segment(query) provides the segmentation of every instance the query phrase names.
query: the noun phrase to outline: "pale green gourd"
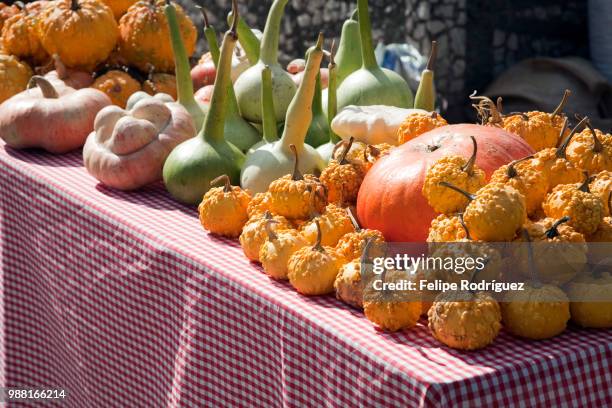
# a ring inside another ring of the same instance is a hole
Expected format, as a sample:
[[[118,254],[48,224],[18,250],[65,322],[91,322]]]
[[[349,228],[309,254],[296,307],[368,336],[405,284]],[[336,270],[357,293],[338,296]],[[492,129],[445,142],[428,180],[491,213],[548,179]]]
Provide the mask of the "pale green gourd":
[[[180,30],[175,8],[170,0],[166,0],[166,4],[164,11],[169,27],[171,43],[174,55],[175,63],[175,73],[177,85],[177,97],[178,101],[191,115],[198,130],[202,128],[206,115],[206,110],[198,103],[194,97],[193,83],[191,78],[189,61],[185,47],[180,34]]]
[[[371,25],[368,7],[368,0],[358,0],[358,7],[362,54],[362,67],[344,79],[337,92],[339,110],[350,105],[364,106],[377,105],[383,105],[409,108],[413,108],[413,95],[406,82],[397,73],[380,67],[376,60],[372,40]]]
[[[362,60],[361,41],[357,10],[355,10],[350,18],[346,20],[343,26],[341,34],[340,41],[336,57],[337,71],[337,80],[338,86],[352,73],[360,69],[362,65]]]
[[[261,123],[261,72],[267,64],[272,72],[273,92],[275,104],[275,116],[277,122],[283,122],[288,107],[296,91],[296,86],[289,73],[282,68],[278,61],[278,50],[280,26],[280,21],[283,15],[288,0],[275,0],[270,8],[261,44],[259,61],[239,76],[234,85],[241,115],[250,122]]]
[[[239,42],[245,52],[246,57],[249,61],[250,65],[255,65],[259,59],[261,43],[258,37],[254,34],[252,30],[243,19],[240,19],[237,27],[237,31],[239,38]],[[233,13],[231,11],[227,17],[229,25],[233,19]]]
[[[306,143],[313,147],[317,147],[325,143],[329,140],[329,125],[327,119],[327,115],[323,112],[322,101],[321,76],[319,71],[316,78],[315,91],[312,106],[313,117],[305,139]]]
[[[261,135],[258,130],[243,118],[240,114],[233,85],[230,80],[227,91],[228,103],[225,121],[224,134],[225,139],[236,146],[242,151],[245,152],[255,144],[261,140]],[[219,59],[219,50],[216,31],[212,25],[208,24],[208,19],[205,18],[204,34],[207,41],[213,62],[217,68]],[[204,9],[201,9],[203,14],[205,15]]]
[[[262,114],[263,122],[261,126],[263,134],[263,140],[262,140],[251,147],[248,151],[247,156],[251,154],[256,150],[266,144],[271,144],[278,140],[278,127],[275,119],[273,98],[272,91],[272,80],[270,67],[266,66],[262,71]]]
[[[327,91],[327,113],[329,132],[329,138],[328,142],[320,146],[316,149],[326,164],[328,163],[332,156],[336,144],[342,139],[332,131],[331,123],[337,113],[337,101],[336,97],[337,85],[337,64],[334,55],[334,43],[332,43],[330,54],[330,62],[328,66],[328,72],[329,78]]]
[[[288,107],[283,135],[280,140],[262,146],[247,156],[241,175],[241,184],[243,188],[248,189],[254,193],[265,192],[272,181],[292,173],[294,164],[294,154],[290,146],[294,144],[299,158],[299,169],[301,173],[319,174],[325,165],[320,156],[315,149],[304,142],[313,115],[311,107],[315,90],[315,83],[323,55],[322,46],[324,36],[320,34],[315,48],[309,54],[303,79],[294,98]]]
[[[437,42],[432,40],[431,50],[427,65],[421,76],[420,82],[415,97],[414,109],[423,109],[430,112],[434,112],[436,100],[436,95],[434,79],[434,71],[433,69],[437,55]]]
[[[209,113],[206,118],[202,129],[197,136],[182,143],[175,148],[168,157],[164,165],[163,172],[164,183],[171,195],[179,201],[188,204],[196,204],[200,202],[203,196],[210,188],[211,181],[223,174],[227,174],[235,185],[239,182],[240,168],[244,161],[244,155],[238,148],[224,139],[224,128],[228,98],[227,88],[231,81],[231,63],[233,51],[237,41],[236,24],[239,17],[236,12],[236,19],[230,30],[225,33],[221,48],[219,67],[217,71]],[[236,10],[236,0],[233,0],[232,7]]]

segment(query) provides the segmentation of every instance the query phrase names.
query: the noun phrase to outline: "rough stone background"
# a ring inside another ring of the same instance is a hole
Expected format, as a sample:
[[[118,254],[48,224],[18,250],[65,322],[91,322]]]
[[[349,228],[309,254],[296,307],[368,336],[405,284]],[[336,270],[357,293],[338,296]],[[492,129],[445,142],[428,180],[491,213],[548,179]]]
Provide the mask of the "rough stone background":
[[[439,92],[449,104],[443,109],[450,118],[456,120],[468,118],[471,113],[467,97],[473,90],[484,90],[494,77],[513,64],[523,59],[535,56],[549,56],[556,57],[570,55],[588,56],[587,0],[369,0],[374,40],[381,39],[386,43],[405,42],[414,44],[424,54],[428,54],[431,41],[438,40],[439,56],[436,68],[436,84]],[[338,38],[344,21],[356,6],[356,1],[334,0],[290,0],[282,23],[281,46],[281,62],[286,63],[291,59],[301,57],[321,30],[327,38]],[[231,0],[178,0],[189,12],[200,28],[203,20],[194,5],[198,4],[207,9],[212,24],[222,33],[227,27],[225,20],[231,4]],[[263,29],[271,0],[241,0],[240,12],[250,26]],[[200,40],[198,51],[203,52],[206,48]]]

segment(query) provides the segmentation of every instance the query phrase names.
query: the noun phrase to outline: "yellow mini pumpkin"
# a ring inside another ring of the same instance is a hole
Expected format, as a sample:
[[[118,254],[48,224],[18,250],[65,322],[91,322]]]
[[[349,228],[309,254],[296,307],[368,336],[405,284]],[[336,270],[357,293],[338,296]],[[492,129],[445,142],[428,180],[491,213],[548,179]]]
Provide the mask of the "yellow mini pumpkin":
[[[284,176],[272,182],[268,189],[270,196],[270,207],[273,213],[278,214],[291,219],[307,219],[311,216],[313,212],[322,212],[327,203],[325,195],[321,194],[322,186],[318,178],[312,175],[302,175],[299,170],[298,154],[294,145],[290,145],[295,157],[293,174]]]
[[[462,222],[459,215],[449,215],[441,214],[434,218],[431,222],[427,239],[427,243],[435,243],[454,242],[467,238],[466,231],[462,226]],[[436,247],[434,245],[430,247]]]
[[[354,141],[345,157],[349,162],[356,164],[361,164],[365,167],[365,151],[368,145],[362,142]],[[347,142],[344,140],[340,140],[335,146],[332,153],[332,159],[339,161],[339,160],[343,154],[343,147],[345,147]]]
[[[429,327],[433,337],[442,343],[452,348],[463,350],[474,350],[483,348],[492,343],[499,333],[501,326],[501,312],[498,302],[485,292],[474,293],[463,291],[459,292],[447,291],[439,294],[436,298],[428,313]]]
[[[363,262],[358,258],[345,264],[340,268],[337,276],[334,282],[334,287],[337,299],[338,299],[349,305],[359,309],[363,309],[363,283],[361,274],[362,270],[361,266]]]
[[[362,229],[353,215],[352,210],[348,209],[346,211],[354,230],[353,232],[348,232],[340,238],[336,246],[336,251],[347,260],[350,261],[359,258],[363,253],[365,244],[368,240],[372,239],[372,245],[381,245],[385,243],[384,237],[379,230]]]
[[[505,330],[516,336],[537,340],[547,339],[561,334],[565,329],[570,316],[569,300],[563,291],[558,287],[553,285],[525,284],[522,291],[510,291],[505,295],[502,305],[502,319]]]
[[[275,224],[275,220],[269,220],[265,226],[268,239],[262,246],[259,253],[259,259],[265,272],[274,279],[281,280],[286,280],[288,272],[287,266],[290,257],[296,252],[307,245],[306,241],[303,237],[297,230],[289,229],[281,231],[277,233],[272,229],[272,225]]]
[[[137,0],[102,0],[106,5],[110,7],[116,20],[119,21],[120,19],[132,5],[136,3]]]
[[[249,260],[259,262],[259,254],[262,246],[266,241],[268,237],[266,230],[266,225],[269,220],[273,220],[276,221],[277,231],[281,231],[287,229],[292,229],[291,225],[287,219],[281,216],[272,216],[271,212],[267,212],[262,215],[257,215],[254,217],[249,219],[243,228],[239,238],[239,241],[245,255]]]
[[[602,171],[594,176],[591,181],[589,185],[589,189],[593,194],[597,195],[604,204],[604,215],[608,216],[612,215],[612,208],[610,208],[609,201],[610,194],[612,193],[612,171]]]
[[[51,7],[47,7],[42,11],[38,25],[40,38],[42,46],[49,55],[58,54],[65,65],[70,68],[77,67],[89,70],[107,59],[117,43],[118,35],[117,24],[110,8],[98,0],[59,0],[54,2]]]
[[[572,226],[575,230],[585,235],[589,235],[595,232],[603,218],[604,212],[604,206],[600,198],[596,195],[590,192],[588,188],[590,178],[585,174],[585,181],[581,184],[573,184],[559,185],[553,189],[546,199],[543,205],[544,212],[547,217],[558,219],[562,218],[566,216],[570,217],[568,224]]]
[[[363,303],[363,307],[366,318],[376,325],[379,329],[392,332],[414,327],[417,323],[421,314],[421,302],[417,300],[415,301],[409,301],[411,296],[407,291],[391,290],[383,289],[378,291],[368,288]],[[404,271],[392,270],[387,270],[380,276],[380,280],[386,284],[397,284],[404,280],[410,279],[410,275]]]
[[[257,193],[252,199],[249,203],[247,208],[247,212],[250,219],[256,216],[263,215],[265,212],[270,211],[270,193],[267,192],[263,193]]]
[[[427,114],[418,113],[409,115],[402,123],[397,130],[397,135],[398,145],[400,145],[438,127],[446,126],[448,124],[446,120],[435,111],[433,113]]]
[[[567,155],[568,159],[575,167],[590,174],[595,174],[604,171],[612,171],[612,135],[593,128],[588,120],[586,122],[587,126],[584,130],[576,135],[570,142],[567,148]]]
[[[570,308],[571,320],[582,327],[591,328],[612,328],[612,276],[609,272],[597,273],[591,274],[586,274],[579,277],[568,285],[568,295],[571,301]]]
[[[603,219],[594,233],[588,236],[588,241],[590,242],[589,249],[589,260],[591,264],[598,264],[606,259],[611,257],[610,251],[610,247],[608,243],[612,243],[612,216],[608,216]],[[609,208],[612,207],[612,190],[608,196],[607,202]]]
[[[141,0],[131,6],[119,21],[119,39],[118,46],[121,54],[129,63],[144,72],[148,71],[150,65],[154,65],[159,72],[172,72],[175,66],[168,24],[164,12],[166,0]],[[195,49],[197,37],[197,31],[192,21],[182,8],[175,3],[176,12],[179,24],[180,34],[188,56],[192,55]]]
[[[335,247],[341,238],[347,234],[355,231],[351,221],[345,209],[339,207],[334,204],[329,204],[325,209],[323,214],[315,216],[312,220],[302,225],[301,229],[302,233],[308,242],[312,244],[317,240],[319,226],[322,231],[323,236],[322,241],[322,245],[326,246]]]
[[[0,32],[3,28],[3,26],[6,21],[7,20],[11,17],[19,13],[19,9],[14,5],[10,5],[0,2]]]
[[[41,10],[48,5],[48,1],[40,0],[32,3],[22,4],[22,11],[5,21],[1,34],[3,46],[6,52],[19,58],[28,60],[36,64],[42,64],[48,60],[49,56],[41,44],[38,34],[38,26]]]
[[[212,188],[205,194],[202,201],[198,207],[200,221],[203,227],[212,233],[232,238],[239,236],[248,219],[247,208],[251,199],[249,194],[237,186],[231,186],[229,177],[226,175],[222,175],[211,182],[212,186],[224,181],[224,186]]]
[[[119,70],[111,70],[106,73],[98,77],[94,82],[91,87],[99,90],[105,93],[111,100],[113,104],[125,108],[128,100],[131,95],[141,90],[141,84],[127,73]]]
[[[497,169],[491,176],[491,182],[505,184],[514,188],[525,197],[526,209],[528,215],[532,215],[540,209],[548,191],[546,176],[533,165],[533,156],[529,156],[522,159],[516,160]]]
[[[1,103],[12,96],[26,89],[28,83],[33,74],[31,68],[25,63],[21,62],[13,56],[5,55],[0,54],[0,103]]]
[[[293,254],[290,258],[288,264],[288,272],[287,274],[289,281],[298,292],[305,295],[321,295],[332,293],[334,289],[334,282],[340,268],[345,261],[332,247],[325,247],[321,245],[322,239],[322,233],[317,221],[315,221],[318,233],[315,245],[311,247],[304,247]]]
[[[463,214],[464,221],[474,240],[493,242],[512,240],[527,218],[525,199],[523,195],[511,186],[498,183],[491,183],[481,188],[474,196],[446,182],[440,182],[444,185],[465,195],[470,201]]]
[[[474,193],[486,184],[486,176],[483,170],[476,166],[475,163],[477,152],[477,144],[475,138],[471,137],[474,147],[472,156],[468,159],[455,155],[446,156],[436,161],[427,171],[422,190],[422,194],[427,200],[430,206],[437,212],[445,214],[450,214],[463,211],[468,204],[469,200],[462,194],[450,190],[440,184],[443,182],[452,184],[469,193]]]
[[[352,163],[345,158],[355,140],[351,137],[343,149],[339,160],[331,159],[329,164],[322,172],[320,176],[320,181],[327,191],[328,202],[343,206],[356,203],[357,195],[365,174],[362,165]]]
[[[175,100],[177,100],[177,95],[176,78],[174,75],[165,73],[156,73],[155,68],[151,66],[147,80],[143,84],[143,91],[151,95],[154,95],[158,93],[164,93],[169,95]]]

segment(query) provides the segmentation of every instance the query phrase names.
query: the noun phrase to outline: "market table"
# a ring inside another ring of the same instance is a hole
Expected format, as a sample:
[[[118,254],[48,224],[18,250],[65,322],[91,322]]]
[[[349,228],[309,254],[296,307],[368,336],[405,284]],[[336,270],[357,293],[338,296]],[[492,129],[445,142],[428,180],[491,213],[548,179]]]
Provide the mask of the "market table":
[[[377,406],[608,406],[612,405],[612,330],[580,330],[572,327],[555,339],[539,342],[523,341],[502,333],[491,347],[475,352],[459,352],[440,345],[430,336],[424,320],[413,330],[392,334],[378,332],[360,313],[330,296],[309,298],[297,294],[288,284],[273,281],[244,257],[237,242],[208,235],[199,225],[196,210],[173,202],[161,184],[130,194],[101,187],[82,167],[80,152],[57,157],[38,151],[22,152],[0,145],[0,178],[1,290],[3,305],[3,373],[6,386],[59,387],[67,390],[66,406],[79,407],[201,407],[244,406],[262,407]]]

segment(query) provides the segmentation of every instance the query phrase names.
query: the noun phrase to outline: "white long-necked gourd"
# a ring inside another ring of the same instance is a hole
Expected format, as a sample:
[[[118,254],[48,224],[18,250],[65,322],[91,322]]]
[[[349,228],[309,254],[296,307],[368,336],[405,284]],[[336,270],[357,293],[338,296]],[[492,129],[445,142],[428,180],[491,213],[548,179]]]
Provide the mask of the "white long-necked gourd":
[[[295,146],[295,151],[299,159],[299,171],[304,174],[319,174],[325,164],[316,150],[311,146],[305,143],[305,138],[312,119],[312,105],[315,89],[315,83],[323,55],[322,45],[324,37],[320,33],[316,45],[309,54],[303,80],[287,111],[284,130],[281,139],[275,142],[266,144],[248,155],[241,173],[241,185],[255,193],[266,191],[270,183],[279,178],[292,173],[295,160],[295,155],[291,146]]]
[[[360,29],[362,56],[362,67],[344,79],[337,92],[338,102],[338,110],[350,105],[364,106],[375,105],[383,105],[409,108],[413,108],[413,95],[407,83],[396,72],[380,67],[376,61],[372,39],[370,16],[368,8],[368,0],[358,0],[359,25]]]
[[[232,82],[230,81],[227,90],[228,93],[227,108],[224,131],[225,139],[233,144],[242,151],[245,152],[256,143],[261,140],[261,136],[258,130],[243,118],[240,114]],[[215,67],[218,67],[220,51],[217,41],[216,31],[212,25],[208,24],[208,19],[204,18],[205,23],[204,32]],[[201,9],[203,14],[205,13],[204,9]]]
[[[234,184],[238,184],[240,177],[240,169],[244,161],[244,155],[238,148],[226,140],[224,136],[225,123],[228,101],[228,86],[231,81],[231,64],[232,54],[237,41],[236,25],[239,18],[235,0],[232,5],[236,16],[230,30],[226,32],[223,39],[213,93],[210,105],[210,109],[203,126],[197,136],[178,145],[169,156],[164,165],[163,174],[164,183],[171,195],[179,201],[188,204],[197,204],[209,189],[211,181],[223,174],[228,175]]]
[[[296,92],[296,86],[289,73],[282,68],[278,61],[278,49],[281,18],[288,0],[274,0],[269,12],[261,43],[259,61],[239,76],[234,85],[241,115],[250,122],[257,123],[262,123],[261,110],[261,72],[266,65],[270,67],[272,74],[273,92],[275,103],[275,116],[277,122],[283,122],[289,105]]]

